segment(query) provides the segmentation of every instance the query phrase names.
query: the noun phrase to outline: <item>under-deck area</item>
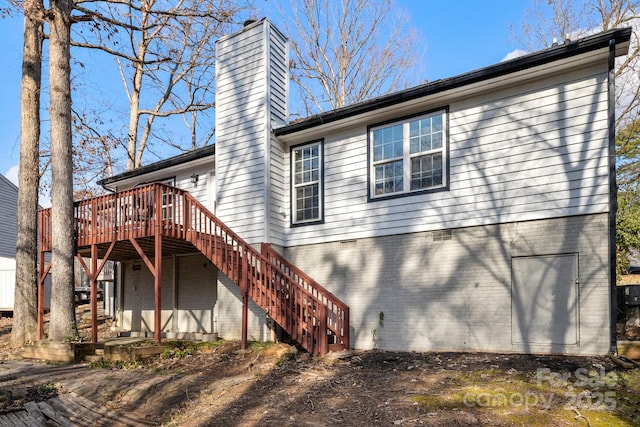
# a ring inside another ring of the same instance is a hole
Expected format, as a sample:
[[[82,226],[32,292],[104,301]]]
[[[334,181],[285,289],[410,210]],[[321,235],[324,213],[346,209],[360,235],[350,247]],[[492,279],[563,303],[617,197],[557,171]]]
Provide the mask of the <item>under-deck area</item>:
[[[160,343],[162,335],[161,313],[162,303],[162,260],[167,257],[201,252],[223,274],[239,286],[242,302],[242,343],[247,344],[247,306],[250,298],[296,342],[313,354],[324,354],[329,351],[349,348],[349,307],[286,260],[268,245],[262,245],[260,252],[239,237],[186,191],[162,184],[154,183],[128,190],[76,202],[74,208],[76,250],[78,259],[88,276],[92,287],[91,306],[94,325],[97,311],[96,280],[107,260],[123,262],[140,259],[152,274],[154,283],[154,340]],[[51,208],[39,211],[40,277],[44,278],[52,265],[44,262],[44,253],[52,251],[51,230]],[[39,300],[39,338],[43,338],[43,304]],[[93,326],[92,341],[97,343],[97,329]]]

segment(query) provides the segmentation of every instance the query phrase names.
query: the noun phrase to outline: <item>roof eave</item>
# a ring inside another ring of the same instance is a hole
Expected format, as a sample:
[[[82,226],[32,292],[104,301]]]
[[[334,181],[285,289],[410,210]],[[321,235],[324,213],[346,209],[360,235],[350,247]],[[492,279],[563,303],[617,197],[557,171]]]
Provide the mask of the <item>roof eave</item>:
[[[191,162],[210,156],[215,155],[215,145],[211,145],[185,153],[166,159],[164,159],[136,169],[128,171],[97,181],[97,184],[105,188],[109,187],[111,184],[125,180],[154,172],[174,166]]]
[[[536,52],[520,57],[449,78],[438,80],[387,95],[382,96],[350,106],[322,113],[273,130],[276,136],[288,135],[324,124],[344,119],[418,98],[502,76],[595,50],[608,47],[610,40],[616,40],[616,57],[627,53],[632,32],[631,28],[611,30]]]

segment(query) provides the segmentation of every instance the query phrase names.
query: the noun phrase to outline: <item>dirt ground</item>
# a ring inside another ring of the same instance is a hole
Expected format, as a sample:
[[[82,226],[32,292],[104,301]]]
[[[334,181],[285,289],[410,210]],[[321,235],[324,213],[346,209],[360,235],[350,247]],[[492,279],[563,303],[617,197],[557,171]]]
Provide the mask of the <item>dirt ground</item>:
[[[17,360],[6,347],[12,319],[3,317],[0,321],[0,412],[17,408],[29,400],[45,399],[57,394],[75,393],[143,425],[188,426],[372,426],[455,426],[478,425],[507,426],[525,425],[556,426],[640,426],[640,368],[623,370],[606,357],[581,357],[472,353],[408,353],[377,351],[355,352],[314,359],[288,345],[252,343],[247,350],[241,350],[238,341],[194,344],[170,342],[162,355],[142,362],[130,363],[95,362],[91,364],[59,365]],[[83,334],[88,334],[87,308],[79,307],[79,324]],[[101,334],[109,334],[108,320],[101,325]]]

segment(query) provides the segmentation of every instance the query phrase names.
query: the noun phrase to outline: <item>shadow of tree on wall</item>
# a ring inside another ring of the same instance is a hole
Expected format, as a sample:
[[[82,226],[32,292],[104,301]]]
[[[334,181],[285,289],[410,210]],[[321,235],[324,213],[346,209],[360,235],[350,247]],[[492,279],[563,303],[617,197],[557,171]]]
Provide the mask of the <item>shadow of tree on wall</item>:
[[[429,202],[429,195],[402,197],[399,203],[419,203],[418,198],[425,198],[423,214],[452,229],[452,240],[435,242],[431,232],[364,238],[323,244],[286,248],[285,255],[351,307],[352,346],[360,348],[410,349],[423,350],[435,349],[574,352],[598,350],[596,333],[581,337],[580,330],[606,330],[608,306],[608,228],[606,222],[608,194],[606,96],[606,73],[586,77],[578,71],[559,84],[546,81],[542,100],[535,94],[537,82],[527,83],[524,95],[511,93],[508,89],[493,94],[474,119],[461,130],[451,128],[451,182],[448,196]],[[550,283],[556,276],[556,258],[535,258],[540,269],[537,283],[526,282],[526,292],[513,292],[512,262],[516,258],[577,254],[579,287],[574,294],[568,290],[575,283]],[[367,203],[367,211],[375,209],[376,215],[402,219],[405,232],[420,226],[424,218],[403,219],[394,203],[377,201]],[[341,183],[350,188],[358,185],[367,192],[367,168],[360,175],[342,172]],[[339,225],[344,229],[359,230],[369,220],[354,215]],[[467,114],[463,106],[451,105],[450,117]],[[549,303],[543,311],[530,298],[547,299]],[[332,212],[327,208],[325,229],[332,227]],[[578,328],[576,340],[566,342],[572,328]],[[496,151],[497,161],[486,158],[487,151]],[[458,220],[467,218],[468,227],[457,228]],[[463,211],[451,212],[451,202],[463,207]],[[574,313],[578,326],[565,322]],[[583,99],[574,101],[577,86]]]

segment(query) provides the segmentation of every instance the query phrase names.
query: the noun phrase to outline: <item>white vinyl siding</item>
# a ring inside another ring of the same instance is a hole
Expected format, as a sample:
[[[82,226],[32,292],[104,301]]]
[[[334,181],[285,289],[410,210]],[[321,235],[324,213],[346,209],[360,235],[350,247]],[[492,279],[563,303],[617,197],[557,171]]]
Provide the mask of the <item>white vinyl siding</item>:
[[[257,243],[270,240],[274,234],[281,243],[283,228],[282,220],[276,220],[272,212],[276,204],[269,201],[272,196],[272,179],[283,180],[266,168],[271,162],[272,151],[270,130],[272,122],[283,124],[287,114],[286,100],[288,89],[288,71],[286,38],[267,21],[263,20],[246,27],[238,33],[220,39],[217,44],[216,66],[218,77],[216,95],[216,174],[217,216],[249,243]],[[274,196],[281,197],[282,184],[277,181]],[[276,148],[275,156],[280,156]]]
[[[324,143],[324,224],[290,229],[287,241],[288,246],[384,235],[583,214],[607,212],[609,199],[608,178],[608,142],[607,81],[606,66],[579,69],[563,75],[525,83],[521,88],[512,87],[486,92],[481,96],[448,100],[441,95],[437,106],[425,101],[424,110],[449,107],[449,190],[367,202],[367,187],[369,170],[367,156],[367,128],[359,125],[325,136]]]
[[[245,29],[238,35],[222,39],[217,45],[217,72],[219,77],[217,82],[216,147],[216,173],[218,204],[217,213],[222,220],[243,238],[251,242],[264,241],[265,172],[265,143],[264,138],[267,133],[267,124],[268,116],[264,106],[266,89],[265,72],[264,32],[261,24]],[[243,96],[237,96],[239,91]]]
[[[286,124],[288,120],[289,72],[288,74],[289,60],[289,47],[288,42],[285,36],[273,26],[269,26],[269,32],[270,48],[269,50],[270,106],[271,119],[275,126]]]
[[[192,168],[179,172],[176,176],[176,187],[180,188],[188,192],[201,203],[205,206],[209,206],[209,181],[211,178],[211,174],[214,170],[213,161],[210,165],[202,166],[196,168]],[[197,183],[193,184],[193,175],[197,176]]]
[[[271,151],[270,186],[269,211],[271,224],[270,241],[273,244],[282,246],[284,241],[286,222],[288,209],[285,201],[289,198],[285,196],[285,171],[284,173],[285,165],[285,154],[280,143],[276,138],[272,138],[271,143]]]

